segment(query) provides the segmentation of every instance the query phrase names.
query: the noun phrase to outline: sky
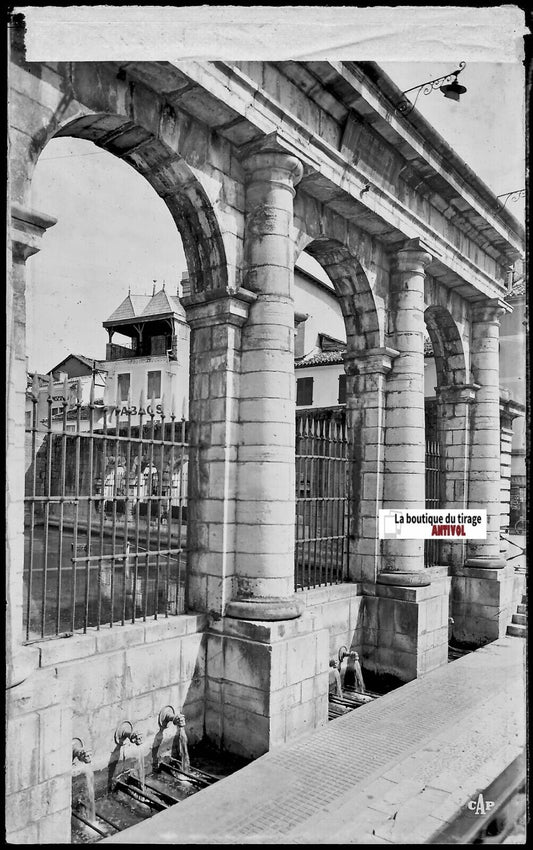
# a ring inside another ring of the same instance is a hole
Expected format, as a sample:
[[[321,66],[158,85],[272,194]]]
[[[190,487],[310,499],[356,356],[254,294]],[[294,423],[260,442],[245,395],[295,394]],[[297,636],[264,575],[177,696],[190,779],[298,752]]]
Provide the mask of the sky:
[[[101,325],[128,293],[151,293],[153,285],[175,292],[186,266],[180,239],[168,209],[149,184],[129,166],[85,140],[62,138],[52,140],[40,156],[32,183],[32,208],[56,217],[58,223],[45,233],[41,252],[28,260],[28,369],[47,373],[69,353],[77,353],[103,360],[107,335]],[[468,89],[458,104],[443,97],[439,90],[418,98],[417,108],[496,195],[524,188],[524,86],[522,65],[516,63],[468,63],[458,79]],[[399,62],[379,64],[403,91],[454,70],[462,59],[458,55],[456,63]],[[523,223],[523,204],[507,203],[507,208]]]

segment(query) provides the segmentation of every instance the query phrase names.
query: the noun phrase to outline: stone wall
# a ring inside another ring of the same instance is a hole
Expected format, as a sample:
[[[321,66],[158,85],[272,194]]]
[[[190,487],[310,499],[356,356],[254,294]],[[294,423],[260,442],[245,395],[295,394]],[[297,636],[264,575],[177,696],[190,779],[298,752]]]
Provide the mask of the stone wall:
[[[162,620],[104,629],[90,629],[87,634],[45,642],[39,645],[40,667],[23,682],[8,691],[7,712],[9,730],[6,757],[9,767],[6,790],[7,838],[11,843],[70,843],[70,824],[72,767],[72,737],[79,737],[91,752],[94,771],[107,770],[109,780],[117,766],[119,754],[114,738],[115,729],[126,719],[144,736],[141,751],[146,759],[170,748],[175,727],[171,726],[161,735],[158,724],[158,714],[167,704],[186,715],[188,742],[193,743],[204,736],[205,616],[186,615]]]

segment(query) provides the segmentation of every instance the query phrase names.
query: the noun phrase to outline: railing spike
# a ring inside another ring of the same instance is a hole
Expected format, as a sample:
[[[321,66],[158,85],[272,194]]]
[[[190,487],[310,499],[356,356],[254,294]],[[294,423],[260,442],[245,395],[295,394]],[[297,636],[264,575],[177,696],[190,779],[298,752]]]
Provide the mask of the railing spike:
[[[82,386],[81,381],[79,378],[76,384],[76,390],[77,402],[81,404],[82,398]]]
[[[38,378],[37,373],[34,373],[32,381],[32,394],[35,398],[35,400],[38,400],[40,386]]]
[[[89,401],[90,405],[94,405],[95,389],[95,381],[94,374],[91,379]]]
[[[141,389],[139,399],[139,410],[143,410],[144,412],[145,402],[144,395],[144,391],[145,390]]]
[[[53,377],[52,373],[49,373],[48,386],[48,401],[52,401],[53,391]]]

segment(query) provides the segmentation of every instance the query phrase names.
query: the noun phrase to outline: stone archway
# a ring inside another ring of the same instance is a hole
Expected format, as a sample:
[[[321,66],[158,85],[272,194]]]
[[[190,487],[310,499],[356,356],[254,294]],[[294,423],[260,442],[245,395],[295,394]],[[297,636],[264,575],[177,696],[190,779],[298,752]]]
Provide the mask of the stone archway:
[[[225,292],[229,289],[226,251],[215,208],[198,176],[182,154],[180,146],[192,143],[187,137],[189,124],[180,129],[178,118],[174,114],[173,133],[168,128],[163,132],[163,104],[146,89],[141,96],[139,88],[136,107],[120,101],[121,80],[113,78],[113,68],[102,65],[107,75],[105,85],[81,84],[80,78],[65,89],[62,85],[50,89],[45,100],[38,82],[31,109],[14,111],[11,117],[11,174],[12,224],[11,239],[14,268],[9,296],[11,321],[9,350],[10,356],[9,372],[11,381],[9,403],[13,426],[8,437],[14,460],[8,478],[24,480],[23,470],[15,470],[15,459],[23,455],[24,437],[24,397],[26,353],[25,320],[26,259],[40,249],[40,238],[54,220],[30,209],[31,180],[36,162],[52,137],[71,136],[86,139],[127,163],[146,179],[166,204],[181,235],[194,295],[202,298],[206,292]],[[13,625],[10,631],[14,655],[21,643],[22,605],[23,525],[22,520],[23,488],[8,485],[12,501],[8,534],[10,551],[13,555],[13,567],[10,571],[10,613]],[[199,426],[191,431],[191,443],[195,446],[203,413],[200,402],[189,413]],[[196,386],[195,376],[195,360],[191,357],[192,387]],[[192,328],[191,351],[197,350],[194,340],[196,331]],[[32,67],[32,74],[38,79],[39,67]],[[199,492],[199,485],[191,481],[193,492]],[[88,69],[88,79],[98,71]],[[191,470],[197,467],[192,456]]]
[[[448,307],[433,303],[425,309],[424,318],[433,350],[436,372],[436,402],[432,411],[426,401],[426,507],[466,508],[468,499],[467,483],[470,421],[470,405],[474,398],[472,388],[467,385],[467,370],[464,346],[457,322]],[[426,565],[447,564],[460,561],[463,556],[463,543],[426,541]]]
[[[314,238],[301,236],[298,247],[303,249],[319,263],[333,284],[345,323],[347,342],[345,359],[346,383],[346,414],[349,469],[348,473],[349,563],[349,580],[375,580],[378,571],[379,551],[377,513],[382,494],[382,480],[376,469],[375,459],[372,454],[382,439],[378,429],[383,416],[384,378],[390,367],[387,351],[383,346],[383,333],[373,292],[364,269],[352,250],[338,240],[322,235]]]

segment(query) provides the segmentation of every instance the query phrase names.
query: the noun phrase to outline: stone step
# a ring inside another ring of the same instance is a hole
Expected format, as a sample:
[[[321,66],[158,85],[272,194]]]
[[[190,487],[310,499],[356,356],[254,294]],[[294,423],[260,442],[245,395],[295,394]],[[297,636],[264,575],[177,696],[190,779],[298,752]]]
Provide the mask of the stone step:
[[[514,614],[512,617],[512,624],[526,625],[527,623],[527,616],[524,614],[517,613],[519,614]]]
[[[507,634],[511,636],[515,636],[525,638],[526,636],[526,626],[515,624],[510,624],[507,628]]]
[[[517,609],[517,613],[520,614],[526,614],[527,616],[527,604],[518,604]]]

